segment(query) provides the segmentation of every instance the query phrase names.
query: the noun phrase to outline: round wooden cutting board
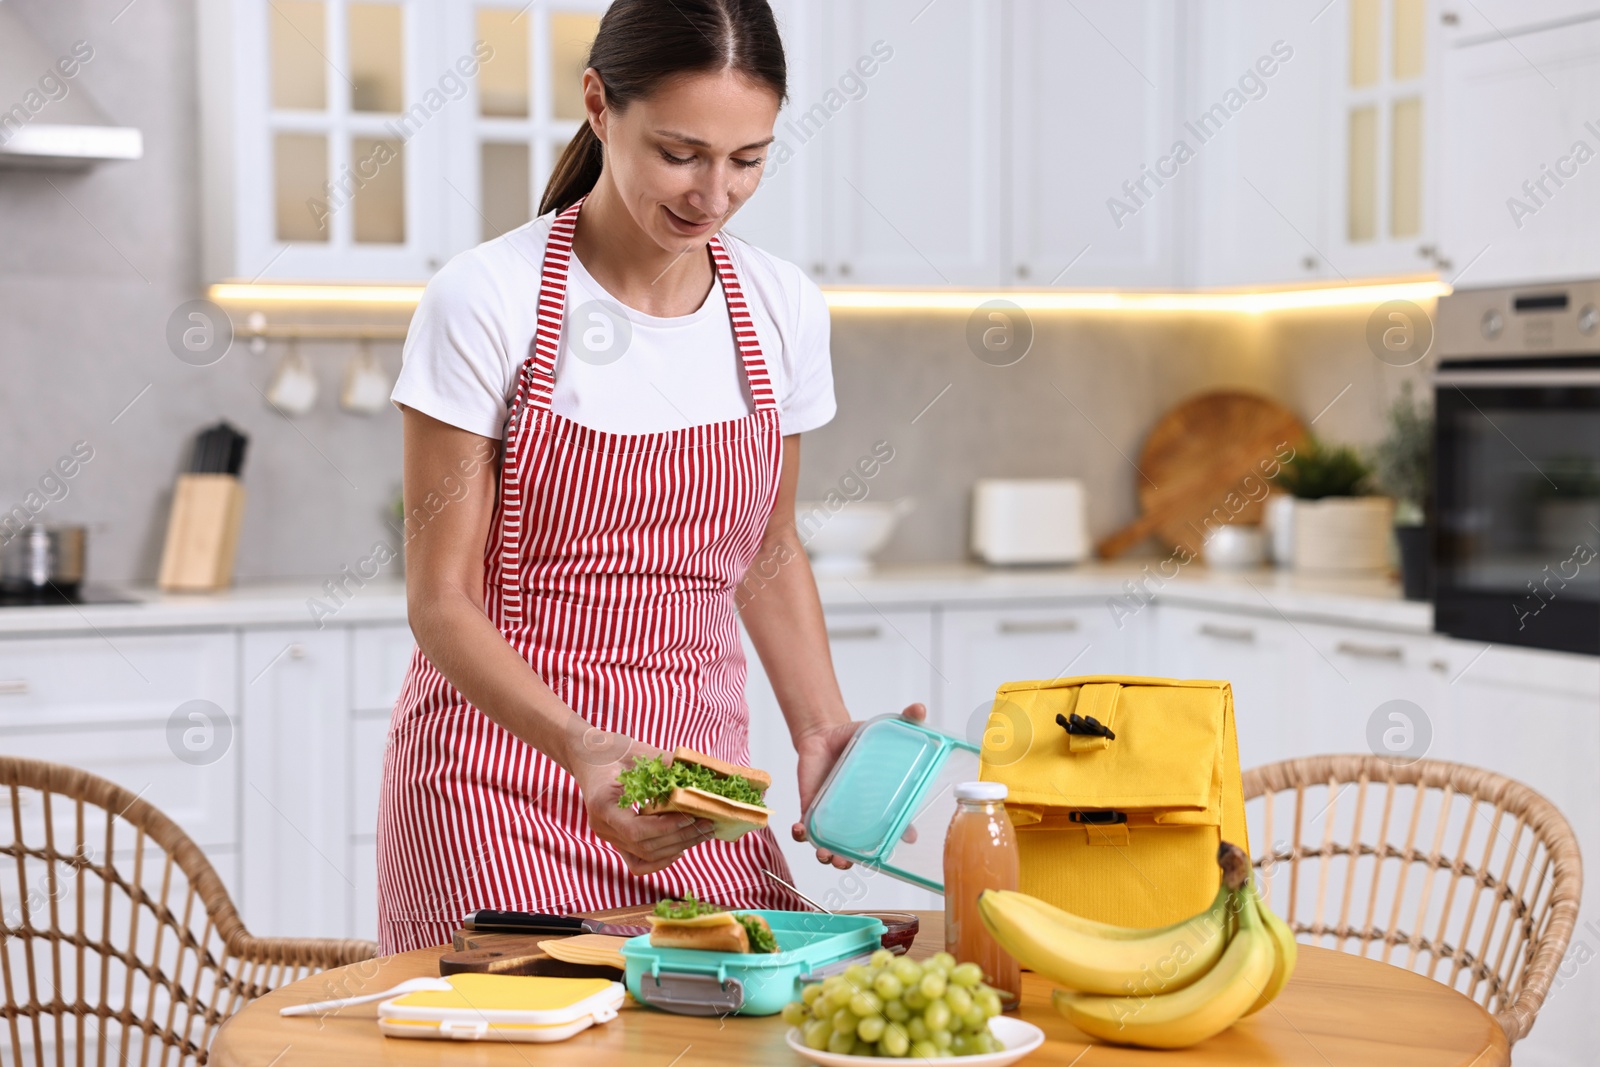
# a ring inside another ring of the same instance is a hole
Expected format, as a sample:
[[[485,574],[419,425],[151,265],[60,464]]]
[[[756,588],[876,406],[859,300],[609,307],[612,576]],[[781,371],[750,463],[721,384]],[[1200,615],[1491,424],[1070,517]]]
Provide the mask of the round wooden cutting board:
[[[1307,437],[1306,428],[1292,411],[1273,399],[1246,391],[1224,390],[1200,394],[1174,407],[1153,426],[1139,455],[1139,498],[1146,522],[1169,548],[1183,547],[1199,555],[1209,518],[1214,526],[1220,513],[1234,523],[1260,523],[1266,486],[1263,463],[1269,472],[1285,447],[1299,447]],[[1244,504],[1235,512],[1230,505]]]

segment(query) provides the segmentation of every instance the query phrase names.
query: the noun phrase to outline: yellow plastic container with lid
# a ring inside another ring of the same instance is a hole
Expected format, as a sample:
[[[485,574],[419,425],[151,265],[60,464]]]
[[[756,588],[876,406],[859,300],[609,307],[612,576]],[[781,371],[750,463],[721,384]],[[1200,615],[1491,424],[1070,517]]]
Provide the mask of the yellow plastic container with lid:
[[[982,741],[980,778],[1008,786],[1007,810],[1016,829],[1021,891],[1084,917],[1125,926],[1148,928],[1174,923],[1207,907],[1219,887],[1218,846],[1225,840],[1248,850],[1231,685],[1226,681],[1123,676],[1087,676],[1004,683],[998,687]]]
[[[627,995],[622,983],[601,978],[589,979],[464,973],[448,976],[450,990],[410,992],[382,1002],[378,1010],[380,1031],[387,1036],[467,1041],[548,1042],[564,1040],[589,1027],[615,1018]]]

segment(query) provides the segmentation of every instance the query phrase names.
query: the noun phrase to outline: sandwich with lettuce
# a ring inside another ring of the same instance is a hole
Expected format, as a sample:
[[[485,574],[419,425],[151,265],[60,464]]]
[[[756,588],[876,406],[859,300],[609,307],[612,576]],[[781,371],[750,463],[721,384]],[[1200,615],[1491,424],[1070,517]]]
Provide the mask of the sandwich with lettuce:
[[[749,913],[737,913],[696,899],[692,893],[681,900],[664,899],[658,902],[652,914],[647,918],[651,926],[650,941],[651,946],[737,953],[774,953],[780,951],[769,925],[761,916]]]
[[[635,757],[634,766],[619,773],[622,792],[618,805],[628,808],[637,805],[642,814],[678,812],[712,822],[716,838],[733,841],[750,830],[767,827],[769,813],[764,803],[764,794],[772,782],[768,772],[719,760],[680,746],[669,756]]]

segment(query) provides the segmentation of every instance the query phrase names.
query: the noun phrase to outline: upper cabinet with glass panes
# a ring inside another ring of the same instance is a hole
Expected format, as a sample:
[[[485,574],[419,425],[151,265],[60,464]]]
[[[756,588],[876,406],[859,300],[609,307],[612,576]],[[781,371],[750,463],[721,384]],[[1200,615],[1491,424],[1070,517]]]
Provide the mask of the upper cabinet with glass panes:
[[[204,230],[207,274],[211,280],[410,282],[432,274],[448,247],[437,209],[445,135],[438,115],[450,107],[449,85],[441,85],[436,30],[440,0],[210,0],[200,5]],[[455,76],[458,98],[475,70]]]
[[[557,161],[585,118],[580,79],[606,3],[599,0],[455,0],[446,4],[443,39],[454,54],[476,49],[483,62],[451,127],[452,143],[445,170],[451,190],[447,199],[448,228],[455,249],[493,238],[530,221],[538,213],[539,199]]]
[[[1345,22],[1330,72],[1336,80],[1331,98],[1334,113],[1329,125],[1334,141],[1326,195],[1333,210],[1329,253],[1332,263],[1346,276],[1450,272],[1450,257],[1437,247],[1434,197],[1428,194],[1437,181],[1435,137],[1429,135],[1437,123],[1430,110],[1436,103],[1437,31],[1426,0],[1352,0],[1326,13]]]
[[[605,3],[578,0],[501,3],[458,0],[209,0],[200,6],[205,270],[210,281],[416,282],[427,279],[450,255],[532,219],[546,178],[582,119],[581,73]]]

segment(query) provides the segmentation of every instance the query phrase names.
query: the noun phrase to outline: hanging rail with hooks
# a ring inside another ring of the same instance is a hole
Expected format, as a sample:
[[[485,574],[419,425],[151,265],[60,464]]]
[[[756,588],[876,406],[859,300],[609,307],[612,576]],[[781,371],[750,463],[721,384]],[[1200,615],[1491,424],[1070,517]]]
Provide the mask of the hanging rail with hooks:
[[[300,341],[321,340],[393,341],[404,341],[408,327],[401,325],[264,325],[254,326],[247,323],[238,330],[237,337],[249,340],[259,339]]]

